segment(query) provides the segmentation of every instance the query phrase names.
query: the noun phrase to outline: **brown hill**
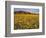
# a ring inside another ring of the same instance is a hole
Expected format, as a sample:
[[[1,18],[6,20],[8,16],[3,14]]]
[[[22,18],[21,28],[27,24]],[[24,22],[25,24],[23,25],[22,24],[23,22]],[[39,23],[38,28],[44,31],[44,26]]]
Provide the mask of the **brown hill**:
[[[17,11],[13,13],[16,14],[29,14],[38,15],[35,13],[27,12],[23,11]]]

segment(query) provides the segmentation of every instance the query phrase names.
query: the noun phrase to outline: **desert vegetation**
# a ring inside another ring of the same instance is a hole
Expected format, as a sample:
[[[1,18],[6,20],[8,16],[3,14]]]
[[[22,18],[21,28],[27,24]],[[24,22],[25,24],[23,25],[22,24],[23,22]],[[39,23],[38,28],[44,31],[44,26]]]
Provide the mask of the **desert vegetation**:
[[[39,27],[39,14],[27,12],[21,11],[17,11],[19,12],[14,12],[14,29],[38,29]]]

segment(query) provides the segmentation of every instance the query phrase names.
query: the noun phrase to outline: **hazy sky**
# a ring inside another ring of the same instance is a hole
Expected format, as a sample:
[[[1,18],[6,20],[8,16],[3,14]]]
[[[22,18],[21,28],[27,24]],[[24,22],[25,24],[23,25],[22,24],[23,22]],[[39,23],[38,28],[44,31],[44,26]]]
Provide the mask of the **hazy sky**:
[[[15,8],[14,11],[22,11],[29,12],[38,13],[39,11],[39,9],[31,8]]]

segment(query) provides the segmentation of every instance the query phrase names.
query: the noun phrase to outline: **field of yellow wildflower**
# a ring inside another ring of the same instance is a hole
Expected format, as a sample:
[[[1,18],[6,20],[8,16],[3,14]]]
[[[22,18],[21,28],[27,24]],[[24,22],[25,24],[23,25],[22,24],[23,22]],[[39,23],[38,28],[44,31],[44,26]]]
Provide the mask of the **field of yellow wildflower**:
[[[38,29],[39,27],[39,14],[14,14],[14,29]]]

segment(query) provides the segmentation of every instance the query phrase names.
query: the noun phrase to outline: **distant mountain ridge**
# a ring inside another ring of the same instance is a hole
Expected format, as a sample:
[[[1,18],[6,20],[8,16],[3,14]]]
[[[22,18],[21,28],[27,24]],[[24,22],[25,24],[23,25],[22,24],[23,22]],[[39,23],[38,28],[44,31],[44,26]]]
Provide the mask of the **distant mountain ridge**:
[[[30,12],[35,13],[39,13],[39,9],[37,8],[38,9],[34,8],[15,8],[14,11],[21,11]]]
[[[37,13],[28,12],[22,11],[15,11],[14,14],[39,14]]]

